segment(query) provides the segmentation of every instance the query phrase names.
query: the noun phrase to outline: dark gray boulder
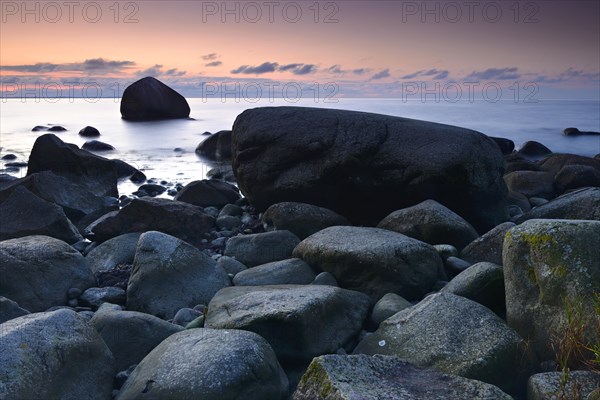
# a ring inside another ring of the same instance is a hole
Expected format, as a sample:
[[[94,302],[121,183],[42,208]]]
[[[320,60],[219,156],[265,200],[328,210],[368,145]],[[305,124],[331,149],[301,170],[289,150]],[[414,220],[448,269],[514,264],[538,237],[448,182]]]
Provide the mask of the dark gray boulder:
[[[77,229],[67,217],[61,207],[48,201],[41,199],[22,186],[18,186],[12,192],[0,205],[0,241],[10,239],[33,235],[44,235],[54,237],[70,244],[72,244],[83,239],[81,235]]]
[[[371,313],[371,321],[376,325],[378,325],[386,319],[392,316],[398,312],[402,310],[412,306],[412,304],[400,296],[394,293],[389,293],[385,295],[375,304]]]
[[[457,248],[459,251],[472,241],[478,237],[477,231],[466,221],[458,215],[434,200],[427,200],[414,206],[399,210],[393,212],[384,218],[377,226],[379,228],[394,231],[424,242],[434,245],[439,244],[450,244]]]
[[[29,157],[27,175],[48,170],[57,175],[62,176],[78,184],[84,185],[89,191],[99,196],[107,196],[118,197],[116,165],[113,161],[93,154],[87,151],[79,149],[76,145],[66,143],[53,134],[46,134],[37,138],[34,144]]]
[[[123,93],[120,109],[121,113],[123,119],[136,121],[179,118],[188,118],[190,113],[190,108],[185,98],[180,94],[168,86],[153,77],[145,77],[128,86]]]
[[[0,296],[0,324],[1,324],[7,321],[24,315],[29,314],[29,311],[22,308],[15,302],[5,297]]]
[[[166,233],[198,246],[207,233],[214,228],[215,219],[204,212],[202,208],[183,202],[160,198],[140,198],[133,200],[119,211],[110,213],[93,222],[87,229],[94,234],[94,240],[103,241],[126,233],[143,232],[154,230]]]
[[[118,371],[124,370],[134,364],[138,364],[151,351],[169,336],[183,330],[180,326],[167,322],[157,317],[148,314],[132,311],[100,310],[94,314],[90,322],[100,335],[115,357],[115,366]]]
[[[593,135],[600,135],[600,132],[588,131],[580,131],[578,128],[572,127],[568,128],[563,129],[563,135],[568,136]]]
[[[478,381],[441,373],[437,371],[417,367],[396,357],[379,355],[372,356],[360,355],[324,355],[314,359],[303,376],[293,396],[293,400],[345,400],[349,399],[372,400],[392,399],[397,400],[492,400],[511,400],[513,398],[495,386]]]
[[[110,270],[120,265],[133,264],[135,253],[140,235],[140,233],[130,233],[115,237],[104,242],[91,250],[86,256],[87,262],[93,273]]]
[[[239,187],[253,205],[262,211],[277,202],[290,201],[303,202],[328,208],[359,224],[375,224],[392,211],[416,204],[427,199],[434,199],[463,217],[477,229],[484,232],[508,218],[505,207],[506,188],[502,178],[504,167],[502,153],[492,139],[478,132],[452,126],[383,115],[341,110],[294,107],[265,107],[247,110],[238,116],[233,126],[232,149],[232,163]]]
[[[97,151],[95,152],[110,151],[115,150],[114,146],[111,145],[107,143],[96,140],[91,140],[84,143],[81,148],[84,150],[89,151]]]
[[[498,265],[502,265],[502,252],[504,237],[507,231],[516,225],[511,222],[506,222],[499,225],[467,245],[460,253],[460,258],[471,263],[484,262],[490,262]]]
[[[541,206],[534,208],[517,219],[518,224],[530,219],[559,219],[600,220],[600,188],[584,188],[560,196]]]
[[[253,267],[240,272],[236,274],[233,280],[233,284],[237,286],[254,286],[269,285],[292,284],[309,284],[315,279],[316,275],[311,267],[305,262],[297,258],[287,259],[288,260],[277,261]]]
[[[336,279],[341,287],[362,292],[369,295],[375,302],[387,293],[396,293],[409,300],[419,299],[430,291],[438,276],[438,272],[442,267],[442,260],[433,246],[398,233],[378,228],[352,227],[337,226],[324,229],[303,240],[294,250],[293,255],[302,259],[315,268],[331,273]]]
[[[252,332],[237,330],[191,329],[170,336],[154,349],[133,371],[118,395],[116,400],[166,399],[173,400],[240,400],[244,399],[283,400],[288,393],[288,380],[273,351],[265,339]]]
[[[376,332],[362,340],[354,350],[354,354],[380,354],[397,356],[420,367],[427,367],[496,385],[504,390],[511,391],[521,384],[531,368],[531,361],[527,357],[525,341],[502,320],[487,308],[466,298],[448,293],[439,293],[429,296],[416,305],[401,311],[382,322]]]
[[[524,156],[527,158],[536,159],[544,157],[552,153],[552,151],[544,145],[536,141],[527,141],[521,146],[517,152],[517,154]]]
[[[467,298],[485,306],[496,313],[500,317],[504,318],[506,313],[504,277],[502,266],[487,262],[479,262],[467,268],[452,279],[441,291],[461,296]]]
[[[79,135],[85,137],[96,137],[100,136],[100,133],[98,129],[94,127],[90,126],[86,126],[79,131]]]
[[[323,285],[279,285],[275,286],[235,286],[223,289],[216,294],[209,304],[205,327],[224,329],[239,329],[248,330],[259,334],[267,340],[277,355],[279,360],[294,362],[307,362],[318,355],[335,352],[349,345],[353,346],[353,341],[358,334],[366,318],[370,303],[369,297],[358,292]]]
[[[263,224],[267,230],[288,230],[297,236],[301,240],[317,232],[330,226],[351,225],[347,219],[332,211],[325,208],[305,203],[291,202],[283,202],[271,205],[263,214],[262,219]]]
[[[211,258],[193,246],[175,237],[163,233],[151,231],[141,235],[138,243],[132,271],[127,288],[127,309],[151,314],[164,319],[172,319],[178,310],[185,307],[193,307],[199,304],[207,304],[220,289],[230,285],[230,280],[224,270]]]
[[[232,155],[231,150],[231,146],[232,130],[222,130],[211,135],[198,145],[195,151],[198,155],[217,160],[230,160]]]
[[[220,208],[230,203],[235,203],[240,197],[238,189],[235,186],[220,180],[200,180],[191,182],[185,186],[182,190],[178,192],[174,199],[175,200],[203,207],[211,206]]]
[[[531,376],[528,381],[527,392],[527,400],[533,400],[562,399],[576,399],[597,400],[600,393],[600,375],[591,371],[572,371],[568,372],[557,372],[539,373]],[[591,393],[595,391],[595,397]]]
[[[33,312],[43,311],[53,306],[62,306],[67,304],[68,299],[67,292],[72,288],[84,290],[95,285],[95,279],[83,256],[66,243],[60,240],[46,236],[29,236],[0,242],[0,295],[7,297],[15,301],[22,307]]]
[[[96,195],[85,187],[50,171],[42,171],[27,176],[4,185],[0,189],[0,204],[18,187],[24,187],[38,197],[60,206],[68,218],[73,221],[77,221],[90,214],[100,214],[108,212],[115,209],[115,206],[110,206],[112,198]]]
[[[0,326],[0,342],[2,346],[0,353],[0,399],[78,399],[101,400],[110,399],[115,371],[113,356],[101,337],[89,324],[87,320],[73,311],[64,309],[58,311],[30,314],[8,321]]]
[[[245,235],[239,235],[229,239],[227,242],[223,255],[232,257],[248,267],[254,267],[259,265],[291,258],[294,248],[301,242],[298,238],[290,232],[285,230]]]

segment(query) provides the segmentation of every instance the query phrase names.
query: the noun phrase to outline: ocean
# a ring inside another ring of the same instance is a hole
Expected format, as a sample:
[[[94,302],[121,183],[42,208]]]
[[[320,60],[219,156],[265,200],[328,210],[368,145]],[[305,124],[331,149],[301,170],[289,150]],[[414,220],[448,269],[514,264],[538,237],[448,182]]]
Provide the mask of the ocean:
[[[339,98],[337,103],[316,102],[312,99],[302,99],[294,104],[281,99],[266,100],[253,103],[243,101],[194,98],[188,99],[191,109],[191,119],[144,122],[130,122],[120,119],[119,100],[104,98],[91,101],[84,99],[61,99],[57,101],[27,99],[23,101],[19,99],[0,100],[0,157],[14,153],[19,161],[27,161],[30,150],[36,138],[46,132],[32,132],[33,126],[53,124],[64,126],[68,131],[54,133],[64,141],[81,146],[88,139],[78,136],[79,130],[87,125],[96,127],[102,134],[98,139],[115,147],[116,151],[97,153],[105,157],[121,159],[133,165],[158,182],[163,181],[186,184],[191,181],[205,178],[208,171],[218,164],[198,157],[194,150],[206,137],[203,132],[214,132],[231,128],[236,116],[246,109],[264,106],[303,106],[336,108],[378,113],[431,121],[470,128],[491,136],[505,137],[514,141],[517,147],[529,140],[539,141],[555,152],[570,153],[591,156],[600,153],[600,136],[564,137],[562,129],[573,126],[583,131],[600,131],[600,101],[586,101],[541,100],[535,103],[500,101],[493,103],[482,100],[462,101],[456,103],[395,99],[357,99]],[[136,185],[124,180],[119,187],[120,194],[129,194],[136,190]],[[26,176],[26,167],[8,173],[17,177]],[[6,162],[2,161],[3,171]]]

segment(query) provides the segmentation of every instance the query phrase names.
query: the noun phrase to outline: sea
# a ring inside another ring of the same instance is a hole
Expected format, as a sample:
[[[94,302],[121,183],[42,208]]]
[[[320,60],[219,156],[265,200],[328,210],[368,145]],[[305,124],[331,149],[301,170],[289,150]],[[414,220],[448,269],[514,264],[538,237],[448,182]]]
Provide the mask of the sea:
[[[237,115],[247,109],[266,106],[299,106],[335,108],[377,113],[430,121],[474,129],[490,136],[503,137],[513,140],[517,147],[530,140],[541,142],[555,152],[593,156],[600,153],[600,136],[565,137],[561,132],[568,127],[576,127],[583,131],[600,131],[600,101],[542,100],[532,103],[505,101],[491,102],[483,100],[461,101],[455,103],[443,102],[426,102],[404,99],[340,98],[333,102],[316,102],[312,99],[301,99],[295,103],[284,99],[265,99],[254,103],[240,99],[223,99],[191,98],[187,99],[191,109],[190,119],[143,122],[131,122],[121,119],[119,99],[104,98],[100,99],[17,99],[0,99],[0,157],[9,154],[17,155],[17,160],[2,161],[0,173],[7,173],[19,177],[26,176],[26,167],[12,169],[5,166],[7,162],[26,162],[35,139],[46,132],[32,132],[35,125],[62,125],[67,131],[54,133],[64,141],[81,146],[87,139],[78,135],[79,130],[88,125],[97,128],[102,134],[97,140],[113,145],[116,150],[97,154],[110,158],[119,158],[143,171],[147,177],[171,186],[205,178],[208,171],[219,164],[197,156],[194,150],[207,136],[202,133],[231,129]],[[137,190],[137,186],[129,181],[119,183],[119,194],[129,194]]]

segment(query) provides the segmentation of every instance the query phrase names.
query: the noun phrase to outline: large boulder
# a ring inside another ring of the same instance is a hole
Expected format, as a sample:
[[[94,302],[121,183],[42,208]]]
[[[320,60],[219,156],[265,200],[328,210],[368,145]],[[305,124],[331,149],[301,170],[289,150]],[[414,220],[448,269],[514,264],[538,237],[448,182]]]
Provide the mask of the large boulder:
[[[115,207],[109,207],[110,199],[102,196],[98,196],[88,190],[85,186],[77,184],[70,180],[62,176],[57,175],[50,171],[41,171],[43,172],[34,173],[3,186],[0,192],[0,203],[7,199],[17,187],[24,187],[40,198],[58,205],[62,207],[65,214],[71,221],[76,221],[90,214],[106,213]]]
[[[104,271],[110,270],[120,265],[128,265],[133,264],[138,241],[141,233],[128,233],[112,238],[92,249],[86,256],[88,264],[94,274]]]
[[[530,341],[531,347],[543,360],[556,359],[557,340],[564,337],[576,327],[581,326],[581,336],[577,340],[589,347],[595,343],[600,343],[600,315],[595,297],[600,291],[600,221],[554,220],[530,220],[511,229],[506,235],[503,252],[506,295],[507,323],[523,336]]]
[[[123,119],[136,121],[179,118],[188,118],[190,113],[190,108],[185,98],[180,94],[168,86],[153,77],[145,77],[133,83],[126,88],[122,95],[120,110]]]
[[[358,334],[366,318],[370,303],[369,298],[361,293],[324,285],[281,285],[279,286],[235,286],[220,290],[209,304],[205,326],[210,328],[229,329],[243,329],[258,333],[268,341],[280,360],[307,362],[318,355],[335,352],[346,346],[351,345],[353,340]]]
[[[126,233],[143,232],[154,230],[163,232],[177,237],[194,245],[200,245],[206,234],[214,228],[215,219],[206,213],[199,207],[187,203],[161,198],[140,198],[133,200],[119,211],[107,214],[91,224],[88,228],[94,235],[94,240],[103,241]]]
[[[500,318],[484,306],[463,297],[447,293],[438,293],[428,297],[415,306],[401,311],[381,323],[377,331],[360,342],[354,351],[355,354],[374,354],[395,355],[420,367],[429,367],[445,372],[497,385],[504,390],[514,389],[514,385],[520,383],[519,372],[524,373],[529,367],[524,340]]]
[[[223,255],[233,257],[248,267],[253,267],[271,262],[278,261],[290,258],[294,249],[301,241],[295,235],[287,230],[278,231],[236,236],[228,240]]]
[[[258,286],[269,285],[292,284],[309,284],[315,279],[316,275],[312,268],[305,262],[297,258],[294,258],[285,260],[272,262],[244,270],[236,274],[233,280],[234,285],[239,286]]]
[[[0,326],[0,342],[2,346],[0,353],[0,399],[76,399],[103,400],[110,399],[115,371],[113,356],[100,336],[89,324],[85,318],[70,310],[65,309],[52,312],[30,314],[8,321]]]
[[[0,296],[0,324],[1,324],[7,321],[24,315],[29,314],[29,311],[22,308],[15,302],[5,297]]]
[[[593,220],[600,220],[600,188],[584,188],[568,193],[558,197],[545,204],[533,209],[519,217],[516,222],[521,223],[530,219],[570,219]]]
[[[515,224],[511,222],[506,222],[499,225],[467,245],[460,253],[460,258],[471,263],[486,262],[502,265],[502,251],[505,233],[511,228],[515,226]]]
[[[513,398],[492,385],[453,375],[444,374],[437,371],[417,367],[396,357],[379,355],[372,356],[360,355],[324,355],[314,359],[303,376],[293,396],[293,400],[344,400],[348,399],[373,400],[389,399],[408,400],[490,400],[511,400]]]
[[[62,176],[76,183],[84,186],[91,192],[99,196],[105,196],[118,197],[117,182],[117,171],[116,164],[111,160],[93,154],[87,151],[79,149],[76,145],[66,143],[53,134],[46,134],[37,138],[34,144],[29,157],[27,175],[48,170],[57,175]]]
[[[485,306],[503,318],[506,312],[505,301],[504,275],[502,266],[487,262],[479,262],[469,267],[460,273],[449,282],[441,291],[458,295],[467,298]]]
[[[321,230],[331,226],[350,225],[350,223],[347,219],[332,211],[325,208],[305,203],[291,202],[282,202],[270,206],[262,215],[262,221],[266,230],[288,230],[296,235],[301,240]]]
[[[569,399],[578,399],[597,400],[600,393],[600,374],[589,371],[571,371],[567,372],[552,372],[535,374],[529,378],[527,389],[527,400]],[[596,391],[596,398],[591,394]]]
[[[419,299],[429,292],[438,277],[438,271],[442,269],[442,260],[433,246],[392,231],[375,228],[337,226],[327,228],[312,235],[302,241],[294,250],[294,256],[302,259],[312,266],[332,274],[337,280],[341,287],[366,293],[376,301],[387,293],[394,292],[410,300]]]
[[[185,186],[182,190],[177,193],[173,200],[189,203],[197,206],[206,207],[211,206],[221,208],[227,204],[236,202],[240,197],[238,189],[234,186],[226,182],[217,180],[201,180],[191,182]]]
[[[283,400],[288,393],[288,380],[269,344],[260,336],[251,332],[235,330],[191,329],[170,336],[154,349],[134,370],[117,396],[117,400],[166,399],[173,400],[250,400],[254,399],[269,400]]]
[[[208,137],[198,145],[195,151],[198,155],[217,160],[230,160],[232,155],[231,150],[231,146],[232,130],[222,130]]]
[[[132,311],[100,310],[94,314],[90,322],[100,335],[115,357],[115,365],[117,371],[125,370],[134,364],[138,364],[149,353],[165,339],[174,334],[184,329],[180,326],[165,321],[157,317],[148,314]]]
[[[220,289],[230,285],[230,281],[225,271],[211,258],[196,248],[175,237],[159,232],[150,231],[141,235],[138,243],[131,276],[127,288],[127,306],[129,310],[144,312],[165,319],[171,319],[180,308],[193,307],[199,304],[207,304]]]
[[[0,242],[0,295],[10,298],[26,309],[33,312],[42,311],[54,306],[63,306],[67,304],[69,289],[74,288],[84,290],[95,285],[95,279],[83,256],[77,251],[66,243],[60,240],[45,236],[29,236]]]
[[[478,237],[478,233],[471,225],[458,215],[434,200],[427,200],[414,206],[395,211],[384,218],[376,227],[397,232],[413,238],[433,245],[440,244],[450,244],[457,248],[459,251],[472,241]]]
[[[281,201],[297,201],[326,207],[360,224],[375,224],[392,211],[407,207],[428,199],[436,200],[464,218],[482,233],[508,218],[505,207],[506,187],[502,179],[504,164],[502,153],[492,139],[480,133],[463,128],[397,117],[352,111],[296,107],[263,107],[245,111],[237,117],[233,127],[232,149],[233,153],[232,163],[239,187],[251,203],[261,210]]]
[[[67,217],[61,207],[48,201],[42,199],[37,196],[24,187],[18,185],[0,205],[0,241],[10,239],[33,235],[44,235],[54,237],[71,244],[84,239],[77,229]]]

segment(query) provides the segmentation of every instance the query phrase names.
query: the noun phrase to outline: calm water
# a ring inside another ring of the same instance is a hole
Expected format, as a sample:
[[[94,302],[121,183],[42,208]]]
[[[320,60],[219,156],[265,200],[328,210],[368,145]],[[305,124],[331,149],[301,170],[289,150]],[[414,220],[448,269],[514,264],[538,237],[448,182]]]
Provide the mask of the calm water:
[[[117,149],[101,155],[111,158],[119,158],[144,171],[148,178],[185,183],[205,177],[206,172],[216,164],[197,158],[194,152],[197,145],[207,137],[201,133],[230,129],[237,115],[246,109],[260,106],[289,105],[338,108],[379,113],[432,121],[471,128],[492,136],[506,137],[513,140],[517,146],[528,140],[537,140],[556,152],[565,152],[591,156],[600,153],[600,136],[564,137],[561,133],[564,128],[574,126],[581,130],[600,131],[600,101],[559,101],[544,100],[530,104],[509,102],[490,103],[481,101],[459,103],[404,101],[400,99],[339,99],[339,103],[315,103],[312,99],[292,104],[280,100],[251,103],[231,99],[224,103],[218,99],[188,99],[194,120],[174,120],[154,122],[127,122],[120,118],[119,103],[113,99],[101,99],[94,103],[79,99],[54,102],[11,99],[0,103],[0,156],[10,153],[17,155],[19,161],[26,161],[35,139],[45,132],[31,132],[35,125],[55,124],[64,126],[69,131],[56,133],[63,141],[81,146],[86,140],[77,134],[86,124],[98,128],[102,135],[98,140],[111,144]],[[135,190],[134,184],[123,182],[119,192],[127,194]],[[26,167],[11,175],[25,176]],[[175,147],[184,150],[175,152]]]

